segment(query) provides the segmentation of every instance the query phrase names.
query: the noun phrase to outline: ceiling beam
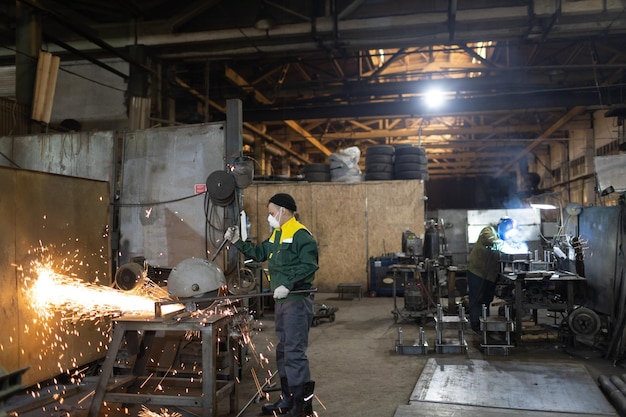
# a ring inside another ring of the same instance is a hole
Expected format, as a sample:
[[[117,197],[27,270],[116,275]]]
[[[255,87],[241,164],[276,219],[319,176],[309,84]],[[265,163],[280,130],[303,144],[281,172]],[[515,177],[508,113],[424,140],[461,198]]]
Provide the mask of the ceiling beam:
[[[262,131],[252,124],[244,122],[243,126],[268,142],[284,151],[297,160],[305,164],[311,163],[308,159],[293,150],[279,141]],[[203,104],[206,103],[226,115],[226,108],[209,99],[181,79],[176,77],[174,81]]]
[[[583,106],[575,106],[552,125],[525,149],[517,155],[497,172],[496,176],[501,175],[508,170],[519,160],[543,142],[547,138],[548,138],[555,132],[562,127],[573,118],[587,109]],[[622,70],[616,71],[603,82],[604,85],[612,83],[622,78]],[[614,62],[618,59],[615,55],[609,62]],[[598,88],[598,94],[600,91],[600,85]]]
[[[514,133],[528,133],[537,134],[541,132],[537,125],[503,126],[478,125],[471,127],[462,127],[452,126],[448,128],[444,127],[421,127],[421,133],[422,137],[432,136],[451,135],[455,136],[462,135],[493,134],[504,135]],[[418,129],[382,129],[363,131],[349,131],[337,133],[324,133],[324,140],[352,139],[358,140],[390,137],[394,137],[398,138],[403,137],[417,136],[419,134]]]
[[[229,67],[226,67],[226,77],[245,91],[252,92],[257,101],[263,104],[271,104],[271,101],[260,92],[253,86],[249,84],[246,80]],[[332,154],[332,151],[325,146],[305,129],[294,120],[284,120],[284,123],[304,138],[311,144],[325,155],[328,156]]]
[[[447,100],[444,108],[439,108],[436,112],[426,106],[420,98],[385,102],[351,103],[296,107],[270,106],[251,106],[244,103],[243,112],[244,120],[253,122],[282,120],[339,119],[375,117],[418,117],[451,116],[468,113],[479,114],[485,112],[499,111],[503,109],[503,102],[507,102],[506,109],[536,111],[542,110],[570,108],[576,105],[598,106],[598,94],[595,88],[582,91],[554,91],[542,93],[530,92],[526,94],[520,93],[503,92],[496,97],[491,97],[456,99]]]
[[[218,4],[220,0],[197,0],[193,2],[179,12],[168,19],[166,25],[170,27],[170,31],[173,31],[183,25],[190,20],[196,17],[204,11],[209,9]],[[182,4],[186,4],[186,2]]]
[[[76,33],[106,51],[122,59],[127,62],[151,73],[154,73],[153,69],[134,59],[129,55],[119,50],[105,41],[98,37],[90,27],[86,26],[81,22],[74,21],[68,18],[54,7],[44,4],[38,0],[17,0],[26,4],[32,8],[50,16]],[[74,48],[78,50],[81,48]]]

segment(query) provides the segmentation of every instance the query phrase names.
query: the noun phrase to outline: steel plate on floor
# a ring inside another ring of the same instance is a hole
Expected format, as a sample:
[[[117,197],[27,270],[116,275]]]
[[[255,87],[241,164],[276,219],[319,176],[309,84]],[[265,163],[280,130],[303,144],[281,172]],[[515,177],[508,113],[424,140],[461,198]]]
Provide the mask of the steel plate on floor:
[[[444,358],[440,359],[430,358],[427,363],[410,398],[411,405],[427,402],[510,409],[615,416],[615,410],[604,396],[585,367],[579,364],[562,364],[538,363],[507,361],[464,360]]]

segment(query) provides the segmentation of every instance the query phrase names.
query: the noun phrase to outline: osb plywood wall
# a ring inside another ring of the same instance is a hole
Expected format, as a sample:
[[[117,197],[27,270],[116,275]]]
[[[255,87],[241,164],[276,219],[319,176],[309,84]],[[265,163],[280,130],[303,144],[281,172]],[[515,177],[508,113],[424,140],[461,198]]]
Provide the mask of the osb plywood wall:
[[[37,276],[33,267],[35,262],[52,261],[54,272],[92,282],[97,280],[103,285],[110,285],[110,247],[108,234],[109,200],[108,183],[23,170],[0,168],[0,223],[2,227],[0,239],[0,320],[2,327],[0,334],[0,365],[8,371],[30,367],[21,380],[26,386],[39,382],[103,357],[106,353],[108,335],[103,332],[108,327],[104,319],[97,322],[89,317],[68,321],[58,313],[48,316],[33,309],[33,293],[27,289]]]
[[[403,181],[374,181],[349,184],[345,183],[293,183],[255,184],[244,190],[244,208],[251,221],[251,239],[257,243],[267,238],[270,231],[267,221],[267,203],[272,194],[284,192],[292,195],[297,203],[299,219],[312,232],[318,243],[320,268],[317,274],[315,285],[320,292],[335,292],[339,283],[361,283],[365,292],[369,286],[369,258],[402,251],[402,233],[408,229],[419,235],[424,235],[424,191],[423,182],[416,180]]]

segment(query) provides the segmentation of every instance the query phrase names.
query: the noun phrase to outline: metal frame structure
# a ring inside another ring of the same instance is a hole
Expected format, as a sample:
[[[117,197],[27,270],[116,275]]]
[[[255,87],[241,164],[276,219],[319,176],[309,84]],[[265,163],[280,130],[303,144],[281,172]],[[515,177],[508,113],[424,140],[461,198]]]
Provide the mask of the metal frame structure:
[[[89,411],[88,417],[97,417],[103,401],[118,403],[131,404],[165,405],[177,407],[200,407],[202,411],[201,417],[214,417],[218,415],[218,402],[227,396],[230,400],[230,412],[233,413],[237,408],[237,385],[235,379],[234,352],[230,345],[230,337],[220,336],[220,332],[226,328],[231,316],[217,314],[199,320],[192,318],[180,321],[164,318],[147,319],[143,318],[133,319],[124,318],[116,321],[113,335]],[[150,376],[146,376],[146,369],[152,344],[157,332],[200,332],[202,344],[202,367],[198,378],[200,385],[185,378],[165,375],[149,385]],[[136,352],[130,359],[131,374],[118,379],[112,378],[118,355],[126,338],[129,344],[143,345],[145,350]],[[178,387],[193,387],[200,390],[198,395],[182,395],[179,389],[173,395],[149,393],[139,387],[158,385],[165,387],[170,383]],[[227,344],[224,350],[228,356],[229,368],[229,379],[225,381],[217,379],[218,340]],[[138,335],[140,340],[129,341]]]

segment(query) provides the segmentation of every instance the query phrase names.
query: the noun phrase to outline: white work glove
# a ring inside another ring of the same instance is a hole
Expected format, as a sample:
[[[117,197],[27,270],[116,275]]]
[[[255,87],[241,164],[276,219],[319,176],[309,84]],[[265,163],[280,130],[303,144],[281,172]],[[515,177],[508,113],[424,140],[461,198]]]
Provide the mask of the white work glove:
[[[289,293],[289,288],[288,290],[285,286],[281,285],[274,290],[273,298],[276,299],[282,299],[287,297]]]
[[[238,226],[232,226],[227,229],[224,235],[224,240],[229,240],[233,243],[235,243],[240,239],[240,235]]]

